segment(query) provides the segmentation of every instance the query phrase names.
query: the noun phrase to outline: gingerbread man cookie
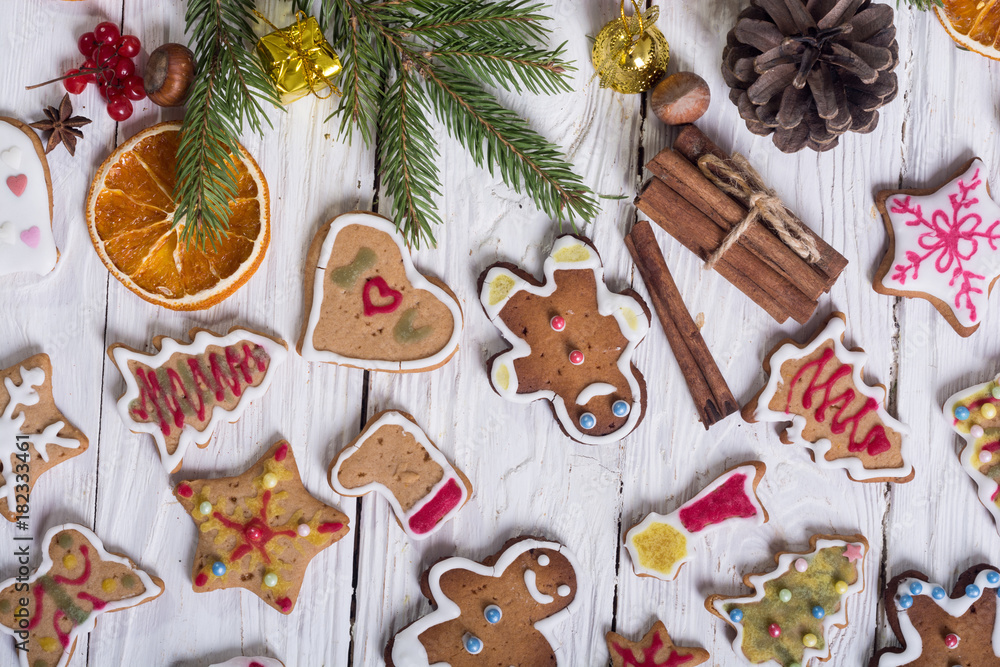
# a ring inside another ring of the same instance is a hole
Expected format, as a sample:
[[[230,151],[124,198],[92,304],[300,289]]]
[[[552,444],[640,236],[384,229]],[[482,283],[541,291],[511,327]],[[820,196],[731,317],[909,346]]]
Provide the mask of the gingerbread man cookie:
[[[0,631],[15,637],[20,667],[65,667],[69,662],[78,639],[92,631],[99,616],[139,605],[158,597],[163,591],[163,582],[140,569],[129,558],[106,551],[100,539],[89,529],[74,523],[49,528],[42,541],[43,561],[30,577],[19,575],[0,584]]]
[[[978,328],[987,309],[989,295],[1000,273],[1000,207],[991,198],[986,167],[980,159],[974,158],[964,165],[950,181],[935,189],[886,190],[879,193],[876,202],[884,220],[889,239],[889,246],[876,274],[873,286],[878,293],[896,296],[923,298],[931,302],[961,336],[968,337]]]
[[[0,513],[9,521],[16,521],[16,515],[26,513],[28,497],[39,477],[54,466],[82,454],[90,444],[87,437],[64,417],[54,402],[52,384],[52,366],[47,354],[38,354],[0,372],[0,411]]]
[[[164,468],[169,472],[179,471],[184,456],[192,443],[201,448],[207,447],[217,425],[226,417],[231,423],[237,421],[251,402],[263,396],[269,387],[276,369],[288,357],[285,342],[245,329],[233,328],[227,335],[220,335],[204,329],[191,329],[191,343],[182,343],[172,338],[158,337],[152,341],[157,353],[147,354],[120,344],[112,345],[107,352],[122,374],[127,387],[117,405],[121,417],[133,432],[148,433],[154,437]]]
[[[408,414],[397,411],[383,411],[372,417],[357,438],[341,451],[331,464],[329,470],[330,485],[341,495],[357,497],[374,491],[388,500],[399,524],[411,539],[418,540],[425,539],[436,532],[462,508],[472,495],[472,484],[462,472],[453,466]]]
[[[457,557],[440,560],[423,575],[422,590],[437,609],[395,634],[385,650],[387,667],[479,667],[485,665],[499,665],[517,667],[557,667],[560,653],[553,631],[574,606],[578,590],[578,582],[574,557],[560,544],[522,536],[507,543],[499,553],[480,563]]]
[[[1000,593],[1000,571],[990,565],[982,564],[970,568],[959,577],[951,597],[941,585],[930,582],[924,573],[909,570],[893,578],[884,592],[884,605],[890,626],[902,644],[902,648],[885,648],[875,654],[869,667],[929,667],[964,665],[977,667],[1000,666],[1000,626],[997,614],[997,598]]]
[[[653,626],[639,642],[632,642],[613,632],[607,632],[606,639],[611,659],[612,667],[694,667],[708,661],[710,653],[700,648],[685,648],[674,645],[662,621],[657,620]]]
[[[602,261],[591,241],[577,235],[559,236],[544,264],[544,283],[505,262],[490,267],[479,277],[480,297],[485,312],[512,348],[489,360],[489,375],[492,388],[506,400],[521,403],[548,400],[564,433],[583,444],[601,444],[619,441],[634,430],[644,415],[646,403],[646,383],[632,361],[635,350],[648,331],[651,317],[647,306],[632,289],[618,294],[606,288]]]
[[[907,482],[913,479],[914,471],[908,459],[907,427],[889,415],[884,406],[886,391],[881,385],[871,386],[865,384],[862,371],[868,357],[861,349],[847,349],[843,343],[846,326],[846,315],[835,312],[820,332],[808,343],[801,344],[785,339],[764,360],[764,371],[769,374],[767,385],[743,408],[743,417],[748,422],[792,423],[780,436],[784,444],[797,444],[807,447],[818,467],[845,470],[851,480],[862,482]]]
[[[373,213],[356,211],[336,217],[320,230],[313,242],[306,261],[306,320],[297,348],[304,359],[377,371],[412,372],[432,370],[445,364],[457,350],[463,326],[463,316],[457,298],[443,282],[420,274],[414,267],[404,240],[392,222]]]
[[[238,587],[247,589],[284,614],[293,611],[309,561],[347,534],[349,520],[344,514],[314,498],[303,486],[291,447],[287,441],[279,441],[241,476],[180,482],[174,490],[174,495],[198,526],[199,539],[193,567],[194,591],[201,592]]]
[[[962,468],[976,482],[979,499],[993,517],[1000,532],[1000,442],[1000,374],[994,380],[957,392],[946,401],[943,409],[945,418],[955,431],[964,438],[966,443],[959,456]]]

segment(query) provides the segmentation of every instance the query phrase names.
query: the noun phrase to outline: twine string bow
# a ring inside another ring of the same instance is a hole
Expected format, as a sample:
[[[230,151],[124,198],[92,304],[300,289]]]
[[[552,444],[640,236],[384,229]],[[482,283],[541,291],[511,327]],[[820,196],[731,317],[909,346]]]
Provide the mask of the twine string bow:
[[[296,11],[296,23],[284,29],[279,28],[258,11],[254,10],[254,14],[282,37],[289,49],[294,51],[302,66],[303,72],[312,94],[319,99],[327,99],[334,94],[341,95],[343,94],[323,72],[321,67],[312,58],[310,51],[321,50],[319,45],[308,50],[302,47],[300,36],[302,31],[300,26],[307,16],[302,10]],[[320,81],[328,87],[328,92],[324,95],[319,94],[315,89],[322,88]]]
[[[712,154],[703,155],[698,161],[698,167],[707,178],[724,192],[748,207],[748,213],[726,236],[721,244],[709,257],[704,265],[704,269],[712,269],[718,261],[740,238],[751,226],[759,220],[776,233],[780,240],[807,263],[814,264],[820,260],[821,256],[814,238],[808,234],[802,222],[789,212],[777,194],[764,183],[760,175],[741,154],[734,153],[730,160],[723,160]]]

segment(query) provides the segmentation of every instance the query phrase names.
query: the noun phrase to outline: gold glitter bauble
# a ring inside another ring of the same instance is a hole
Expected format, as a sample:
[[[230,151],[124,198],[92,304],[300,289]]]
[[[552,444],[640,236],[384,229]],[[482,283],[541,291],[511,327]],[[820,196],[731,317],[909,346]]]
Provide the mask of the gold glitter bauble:
[[[669,58],[669,45],[663,34],[655,25],[660,10],[655,6],[639,16],[635,15],[625,18],[619,18],[607,24],[596,37],[592,53],[592,61],[600,79],[600,87],[608,87],[622,94],[632,94],[644,92],[652,88],[665,74]]]

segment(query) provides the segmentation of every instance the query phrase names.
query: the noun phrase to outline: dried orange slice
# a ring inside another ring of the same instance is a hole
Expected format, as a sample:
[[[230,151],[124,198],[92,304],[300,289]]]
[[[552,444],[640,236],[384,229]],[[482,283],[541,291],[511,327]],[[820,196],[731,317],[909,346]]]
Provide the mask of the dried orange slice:
[[[175,182],[176,155],[180,140],[181,122],[164,122],[145,129],[121,145],[100,167],[91,185],[86,212],[92,242],[107,269],[131,291],[148,301],[173,310],[197,310],[209,308],[228,297],[251,277],[262,261],[270,240],[270,210],[267,184],[256,162],[241,145],[238,159],[238,195],[230,204],[229,234],[214,247],[208,243],[203,250],[196,243],[186,244],[179,238],[185,221],[174,224],[175,203],[171,196]]]
[[[1000,0],[943,0],[943,6],[934,8],[938,17],[954,41],[964,48],[995,60],[1000,60]]]

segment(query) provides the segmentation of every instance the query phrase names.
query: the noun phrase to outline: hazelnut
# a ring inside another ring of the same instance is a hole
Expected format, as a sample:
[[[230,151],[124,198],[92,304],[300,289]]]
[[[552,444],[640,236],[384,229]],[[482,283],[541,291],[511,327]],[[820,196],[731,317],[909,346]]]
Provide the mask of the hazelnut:
[[[174,43],[168,43],[157,48],[150,55],[145,68],[144,79],[146,92],[150,100],[161,107],[174,107],[183,105],[194,79],[195,66],[193,53],[185,46]]]
[[[651,107],[655,114],[667,125],[679,125],[692,123],[700,118],[708,109],[712,97],[707,82],[696,74],[689,72],[679,72],[666,77],[657,84],[651,94]]]

